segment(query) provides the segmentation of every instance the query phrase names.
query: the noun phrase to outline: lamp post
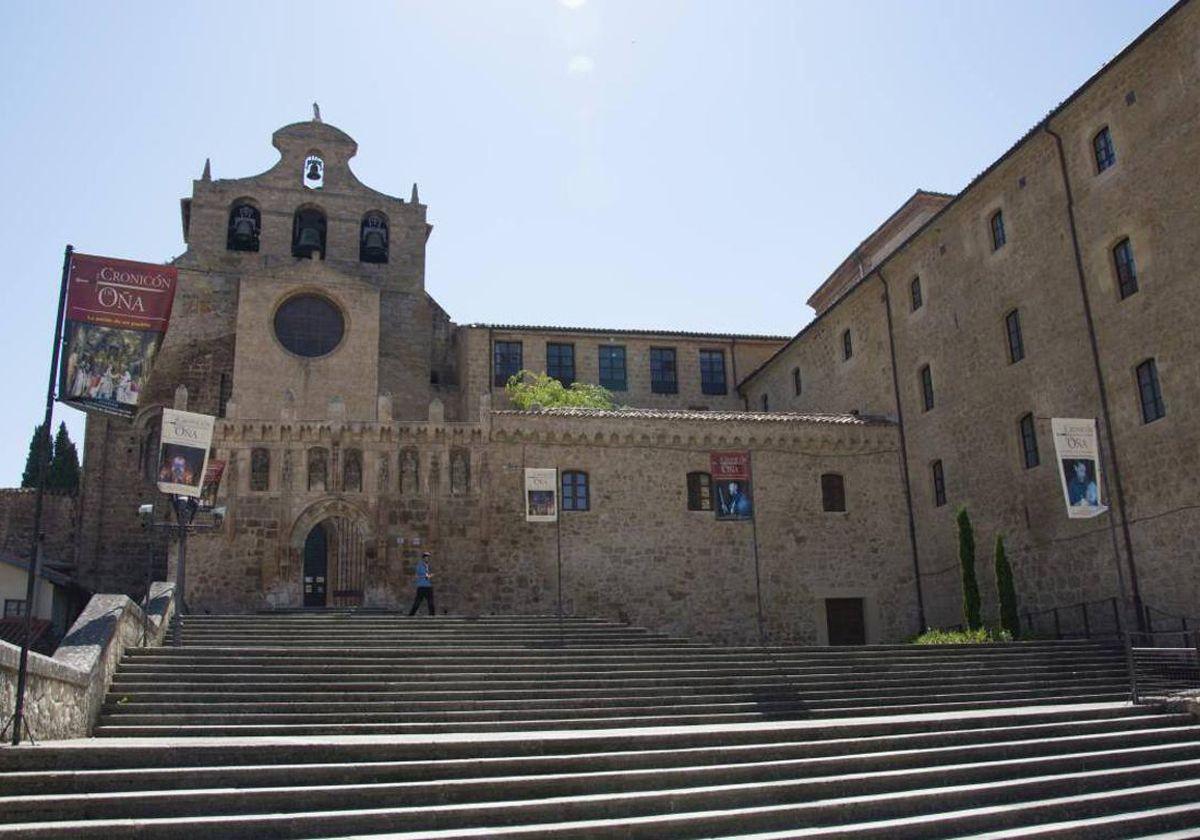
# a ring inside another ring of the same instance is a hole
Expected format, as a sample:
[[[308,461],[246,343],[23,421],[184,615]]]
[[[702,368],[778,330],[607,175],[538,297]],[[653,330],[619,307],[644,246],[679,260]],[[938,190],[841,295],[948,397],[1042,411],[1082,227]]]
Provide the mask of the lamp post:
[[[185,593],[186,579],[187,538],[189,533],[217,530],[222,527],[226,511],[224,506],[211,509],[212,521],[196,523],[194,519],[200,507],[198,498],[182,495],[170,495],[170,502],[175,515],[175,522],[164,521],[160,522],[154,521],[154,504],[141,505],[138,511],[145,528],[163,528],[177,535],[179,542],[179,552],[176,579],[176,603],[172,621],[175,647],[182,644],[181,616],[187,612]],[[147,591],[147,609],[149,604]]]

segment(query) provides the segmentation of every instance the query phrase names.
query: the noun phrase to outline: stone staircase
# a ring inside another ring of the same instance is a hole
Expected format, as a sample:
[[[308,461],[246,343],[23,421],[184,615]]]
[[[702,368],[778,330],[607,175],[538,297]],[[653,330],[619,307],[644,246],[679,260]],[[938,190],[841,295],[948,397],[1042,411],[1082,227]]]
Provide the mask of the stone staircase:
[[[392,614],[296,613],[252,616],[196,616],[185,619],[181,647],[132,651],[121,663],[94,739],[0,750],[0,837],[321,837],[385,833],[404,838],[493,837],[533,838],[859,837],[1132,837],[1200,829],[1200,721],[1190,715],[1128,705],[1122,649],[1100,643],[1033,643],[990,647],[718,648],[602,621],[545,617],[411,619]]]

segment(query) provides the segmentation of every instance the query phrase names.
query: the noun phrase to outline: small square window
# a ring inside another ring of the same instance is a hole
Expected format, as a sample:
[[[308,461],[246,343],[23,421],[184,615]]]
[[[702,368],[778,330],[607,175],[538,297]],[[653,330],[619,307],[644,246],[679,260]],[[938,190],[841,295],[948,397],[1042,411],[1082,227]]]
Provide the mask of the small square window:
[[[590,507],[588,476],[587,472],[577,471],[564,471],[561,478],[562,494],[562,511],[588,511]]]
[[[4,618],[16,618],[24,616],[25,612],[25,601],[16,599],[5,599],[4,604]]]

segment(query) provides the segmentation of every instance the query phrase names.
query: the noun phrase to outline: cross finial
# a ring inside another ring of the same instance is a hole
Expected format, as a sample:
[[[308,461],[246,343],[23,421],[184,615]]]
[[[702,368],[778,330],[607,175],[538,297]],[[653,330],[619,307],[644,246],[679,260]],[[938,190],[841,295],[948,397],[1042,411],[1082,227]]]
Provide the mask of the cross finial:
[[[317,122],[321,122],[320,112],[318,103],[314,102],[313,105],[313,121]]]

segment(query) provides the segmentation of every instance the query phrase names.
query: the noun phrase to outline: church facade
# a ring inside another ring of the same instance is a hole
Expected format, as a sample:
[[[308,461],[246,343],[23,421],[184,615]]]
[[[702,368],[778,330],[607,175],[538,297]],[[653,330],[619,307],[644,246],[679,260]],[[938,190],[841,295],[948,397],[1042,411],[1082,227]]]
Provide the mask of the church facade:
[[[1024,607],[1059,607],[1118,594],[1118,569],[1146,603],[1183,613],[1197,604],[1197,356],[1200,135],[1195,90],[1200,78],[1200,6],[1181,3],[955,197],[920,191],[858,247],[809,300],[818,315],[795,337],[457,324],[425,291],[425,255],[432,229],[415,187],[406,200],[360,184],[349,165],[357,146],[347,134],[316,119],[277,130],[278,163],[260,176],[213,180],[207,168],[181,206],[184,242],[174,314],[143,408],[133,421],[89,415],[76,551],[79,579],[97,589],[138,591],[147,555],[166,557],[137,524],[137,504],[153,500],[158,412],[171,405],[218,416],[213,448],[228,467],[219,493],[228,513],[224,529],[189,543],[188,601],[193,610],[408,605],[416,557],[433,552],[438,608],[461,614],[555,611],[620,618],[683,635],[725,642],[896,642],[923,626],[959,622],[953,509],[966,505],[978,525],[982,587],[991,613],[990,540],[1005,535]],[[1098,520],[1066,520],[1049,439],[1049,417],[1099,418],[1112,510]],[[522,368],[609,386],[623,410],[514,411],[504,403],[503,382]],[[731,522],[715,516],[710,456],[748,454],[755,516]],[[528,466],[559,470],[562,508],[558,523],[526,522],[523,479]]]

